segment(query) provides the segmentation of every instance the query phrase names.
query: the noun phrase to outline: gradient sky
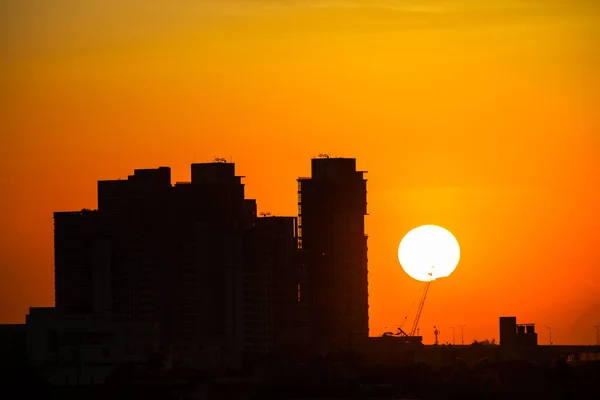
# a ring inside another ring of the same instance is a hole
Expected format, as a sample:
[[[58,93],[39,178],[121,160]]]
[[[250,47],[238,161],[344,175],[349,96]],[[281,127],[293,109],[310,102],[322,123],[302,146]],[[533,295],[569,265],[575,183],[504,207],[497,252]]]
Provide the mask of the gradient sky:
[[[440,224],[453,232],[462,246],[462,261],[452,276],[432,285],[420,324],[426,342],[433,341],[433,324],[441,328],[441,341],[452,341],[451,327],[466,323],[465,340],[498,338],[498,316],[515,314],[520,322],[536,322],[541,343],[548,343],[548,325],[555,343],[593,343],[600,318],[600,2],[577,0],[472,0],[372,1],[344,0],[265,1],[35,0],[4,0],[0,5],[0,185],[0,323],[22,322],[29,306],[53,305],[53,212],[96,207],[96,180],[125,177],[135,169],[171,165],[175,182],[189,180],[189,163],[224,157],[236,163],[239,174],[246,176],[247,196],[258,199],[259,210],[285,216],[297,214],[296,177],[310,174],[310,158],[320,153],[357,158],[359,169],[368,170],[370,334],[396,329],[411,309],[405,328],[411,324],[423,284],[410,280],[397,263],[397,246],[403,235],[418,224]]]

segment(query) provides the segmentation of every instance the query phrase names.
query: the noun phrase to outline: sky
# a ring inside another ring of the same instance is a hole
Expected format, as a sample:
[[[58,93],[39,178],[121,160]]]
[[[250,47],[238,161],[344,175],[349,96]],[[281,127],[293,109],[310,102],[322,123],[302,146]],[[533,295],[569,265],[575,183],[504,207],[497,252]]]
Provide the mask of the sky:
[[[404,0],[206,0],[202,1],[116,0],[4,0],[0,5],[0,274],[0,323],[22,323],[30,306],[53,306],[53,212],[97,207],[96,180],[124,178],[138,168],[172,167],[173,181],[189,181],[191,162],[207,162],[221,156],[236,163],[237,172],[245,177],[247,197],[257,199],[259,210],[279,215],[297,215],[297,176],[310,176],[310,159],[320,153],[356,158],[359,169],[368,171],[369,298],[371,336],[411,325],[423,285],[404,274],[397,260],[397,246],[405,233],[421,224],[438,224],[450,230],[460,242],[462,258],[454,274],[431,285],[419,330],[429,344],[436,324],[442,342],[461,341],[459,325],[464,325],[464,341],[498,338],[498,316],[515,315],[519,322],[535,322],[540,343],[547,343],[551,327],[553,343],[592,344],[596,339],[594,325],[600,325],[600,60],[600,2],[579,0]]]

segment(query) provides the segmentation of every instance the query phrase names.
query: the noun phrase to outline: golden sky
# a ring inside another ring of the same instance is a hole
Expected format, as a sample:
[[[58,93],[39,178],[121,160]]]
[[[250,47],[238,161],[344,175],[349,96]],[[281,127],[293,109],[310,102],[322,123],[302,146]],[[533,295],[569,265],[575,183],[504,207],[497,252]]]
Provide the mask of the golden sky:
[[[465,340],[498,338],[498,316],[515,314],[520,322],[536,322],[541,343],[548,343],[548,325],[555,343],[593,343],[600,318],[600,2],[579,0],[403,0],[245,0],[177,1],[121,0],[4,0],[0,6],[0,186],[0,323],[22,322],[28,307],[53,305],[53,212],[96,207],[96,180],[125,177],[136,168],[172,166],[174,181],[189,180],[189,164],[221,157],[234,161],[247,186],[247,196],[258,199],[259,210],[285,216],[297,214],[296,177],[310,174],[310,158],[320,153],[357,158],[359,169],[368,170],[370,327],[372,336],[397,327],[420,296],[422,284],[410,280],[397,263],[397,246],[403,235],[418,224],[442,224],[454,233],[462,246],[462,259],[454,275],[432,285],[420,324],[426,342],[433,341],[433,324],[441,328],[441,341],[452,341],[451,327],[466,323]]]

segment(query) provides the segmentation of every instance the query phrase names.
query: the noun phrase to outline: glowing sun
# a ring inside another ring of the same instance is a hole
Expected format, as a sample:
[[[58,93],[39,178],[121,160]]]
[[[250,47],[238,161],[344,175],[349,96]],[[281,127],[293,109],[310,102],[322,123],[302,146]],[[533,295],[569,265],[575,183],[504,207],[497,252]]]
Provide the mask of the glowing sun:
[[[414,279],[421,281],[432,281],[436,279],[449,276],[455,269],[458,264],[460,257],[460,248],[457,240],[447,229],[434,225],[424,225],[415,228],[406,234],[400,243],[398,250],[398,255],[399,261],[402,267],[407,274]]]

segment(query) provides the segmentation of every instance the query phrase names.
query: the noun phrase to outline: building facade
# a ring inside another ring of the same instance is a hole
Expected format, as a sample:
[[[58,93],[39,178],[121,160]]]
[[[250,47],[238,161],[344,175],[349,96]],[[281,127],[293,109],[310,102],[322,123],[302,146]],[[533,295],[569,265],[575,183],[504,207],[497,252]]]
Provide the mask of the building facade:
[[[256,202],[245,198],[244,185],[236,174],[234,164],[222,162],[195,164],[191,166],[191,182],[171,184],[171,172],[169,167],[136,170],[125,180],[98,181],[98,211],[55,213],[55,276],[57,309],[72,314],[104,314],[115,315],[132,322],[154,322],[160,324],[161,347],[178,357],[200,363],[207,368],[228,367],[234,368],[240,365],[243,345],[243,272],[244,258],[243,239],[246,231],[252,228],[256,213]]]
[[[365,234],[366,196],[366,181],[362,171],[356,171],[356,160],[348,158],[317,158],[312,160],[312,177],[298,179],[298,216],[301,278],[300,285],[301,302],[308,316],[307,321],[310,341],[317,345],[319,351],[351,350],[357,344],[368,338],[367,238]]]
[[[298,282],[297,245],[297,219],[293,217],[265,216],[256,220],[245,241],[246,260],[244,270],[244,327],[245,352],[248,356],[269,354],[298,342],[298,296],[297,292]]]
[[[94,210],[83,210],[76,212],[54,212],[55,280],[55,295],[56,307],[64,313],[90,313],[95,312],[102,307],[99,302],[102,291],[101,276],[102,267],[100,263],[102,259],[100,237],[99,233],[100,227],[100,220],[98,212]]]
[[[251,229],[256,212],[255,200],[246,199],[242,177],[236,175],[234,163],[214,163],[192,164],[191,183],[179,183],[174,186],[169,209],[171,251],[172,255],[169,283],[171,319],[165,324],[173,328],[171,342],[176,343],[176,353],[197,367],[211,369],[219,367],[239,368],[242,362],[244,326],[243,322],[244,306],[243,293],[244,253],[243,242],[246,232]]]

